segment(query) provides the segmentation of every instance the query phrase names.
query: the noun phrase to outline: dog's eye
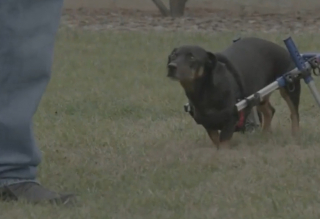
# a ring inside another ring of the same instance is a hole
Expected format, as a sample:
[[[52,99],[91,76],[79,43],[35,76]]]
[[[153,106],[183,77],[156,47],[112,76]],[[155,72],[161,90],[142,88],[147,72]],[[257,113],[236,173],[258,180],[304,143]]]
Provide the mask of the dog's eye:
[[[176,59],[177,56],[174,52],[173,55],[172,53],[170,57],[171,59],[172,60]]]
[[[188,52],[187,57],[190,61],[194,61],[195,59],[195,58],[192,53],[189,53]]]

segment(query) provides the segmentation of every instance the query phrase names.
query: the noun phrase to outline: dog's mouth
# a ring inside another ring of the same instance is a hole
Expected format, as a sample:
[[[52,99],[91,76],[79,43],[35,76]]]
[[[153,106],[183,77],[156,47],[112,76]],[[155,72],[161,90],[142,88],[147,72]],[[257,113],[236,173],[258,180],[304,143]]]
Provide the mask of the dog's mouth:
[[[169,77],[171,79],[176,81],[180,79],[178,79],[177,68],[177,64],[173,63],[169,63],[167,67],[168,68],[168,72],[167,77]]]
[[[177,67],[177,64],[173,63],[171,63],[166,67],[168,67],[168,71],[167,76],[168,77],[172,80],[175,81],[189,81],[193,79],[192,75],[192,71],[186,67],[183,66]]]

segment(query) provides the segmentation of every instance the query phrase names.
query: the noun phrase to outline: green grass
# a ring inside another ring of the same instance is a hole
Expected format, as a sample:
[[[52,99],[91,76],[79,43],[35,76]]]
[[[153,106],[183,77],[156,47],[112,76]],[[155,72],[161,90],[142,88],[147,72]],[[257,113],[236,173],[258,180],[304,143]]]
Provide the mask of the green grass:
[[[320,217],[319,179],[320,181],[319,111],[305,84],[303,90],[301,104],[301,140],[295,140],[290,137],[290,122],[287,107],[277,92],[272,97],[272,101],[276,108],[276,115],[272,125],[274,134],[270,136],[264,136],[259,133],[246,136],[236,134],[232,141],[233,149],[219,152],[213,147],[203,128],[197,125],[182,109],[186,99],[180,86],[166,78],[166,66],[167,56],[175,46],[192,43],[201,45],[213,51],[219,50],[229,45],[234,35],[229,33],[214,35],[208,35],[177,33],[115,33],[107,32],[95,33],[66,30],[61,30],[57,38],[52,79],[44,96],[35,118],[35,127],[40,148],[43,152],[43,160],[39,169],[39,179],[46,186],[57,190],[76,192],[79,196],[79,203],[76,207],[64,208],[44,205],[34,206],[21,203],[0,203],[1,218],[64,219],[74,218],[78,219],[99,218],[130,219],[172,218],[195,219],[216,218],[231,219],[266,218],[311,219]],[[317,35],[301,35],[293,38],[301,51],[320,50],[320,44]],[[282,44],[286,35],[257,35]]]

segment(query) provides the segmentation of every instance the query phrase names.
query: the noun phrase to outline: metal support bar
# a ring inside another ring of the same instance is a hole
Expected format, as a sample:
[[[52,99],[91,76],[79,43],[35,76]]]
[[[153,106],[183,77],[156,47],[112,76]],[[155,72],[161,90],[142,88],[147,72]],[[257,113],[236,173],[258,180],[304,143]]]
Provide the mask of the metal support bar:
[[[283,78],[279,78],[278,80],[270,84],[257,92],[260,96],[262,98],[269,94],[280,87],[282,87],[278,85],[280,84],[280,85],[286,82],[282,82]],[[240,111],[246,107],[247,107],[247,100],[240,100],[236,105],[238,111]],[[251,100],[255,98],[255,94],[253,94],[246,98],[249,100]],[[279,80],[280,82],[277,81]]]
[[[260,96],[262,98],[280,87],[284,87],[286,84],[286,77],[290,77],[294,79],[294,78],[301,77],[302,73],[303,72],[307,71],[311,71],[312,67],[308,61],[307,60],[316,56],[316,57],[320,57],[320,53],[310,53],[300,54],[297,50],[291,38],[289,38],[285,40],[286,46],[289,47],[288,50],[293,58],[294,61],[297,66],[297,67],[280,77],[274,82],[265,87],[257,92]],[[320,95],[314,83],[311,73],[304,77],[304,82],[308,85],[314,97],[319,105],[320,107]],[[236,104],[237,110],[239,111],[247,107],[247,102],[246,100],[242,100]],[[253,99],[255,94],[253,94],[246,98],[249,100]],[[295,57],[300,55],[300,58]]]
[[[256,106],[252,108],[252,112],[254,117],[254,121],[256,125],[260,125],[260,121],[257,109],[257,107]]]
[[[244,100],[242,100],[236,104],[237,110],[240,111],[247,107],[247,100],[253,100],[259,95],[261,101],[263,97],[278,89],[278,88],[286,86],[288,81],[304,79],[320,108],[320,95],[316,87],[313,79],[311,75],[311,70],[314,70],[314,63],[308,61],[312,58],[316,58],[315,64],[319,64],[320,57],[320,53],[314,52],[310,52],[301,54],[298,50],[293,41],[289,36],[284,42],[290,54],[290,55],[296,66],[294,69],[284,74],[280,77],[274,82],[263,88],[254,94],[251,95]],[[256,124],[260,124],[260,122],[257,111],[256,107],[252,108],[253,113]],[[188,102],[184,107],[186,112],[191,112],[192,110]],[[239,37],[233,40],[234,43],[242,39]]]
[[[308,86],[311,92],[319,106],[320,108],[320,95],[314,83],[314,81],[311,75],[310,69],[307,68],[304,61],[291,37],[288,37],[288,38],[284,40],[284,42],[291,56],[291,57],[296,65],[297,69],[301,71],[305,71],[305,70],[309,71],[309,74],[305,75],[303,78],[305,82]]]
[[[307,52],[309,53],[304,53],[300,54],[301,56],[304,60],[305,61],[309,60],[311,58],[315,57],[319,57],[320,55],[320,53],[312,52]]]

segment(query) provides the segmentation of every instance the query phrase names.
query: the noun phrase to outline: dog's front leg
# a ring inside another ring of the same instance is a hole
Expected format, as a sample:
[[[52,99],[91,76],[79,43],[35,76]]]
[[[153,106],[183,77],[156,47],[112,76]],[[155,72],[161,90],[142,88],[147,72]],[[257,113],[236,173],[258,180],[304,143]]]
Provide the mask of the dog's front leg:
[[[220,136],[218,130],[211,129],[205,128],[212,142],[217,148],[218,149],[219,149],[220,143]]]
[[[227,122],[229,123],[225,124],[220,133],[219,140],[221,149],[222,148],[230,149],[230,141],[233,135],[235,128],[234,122],[233,121],[231,122]]]

